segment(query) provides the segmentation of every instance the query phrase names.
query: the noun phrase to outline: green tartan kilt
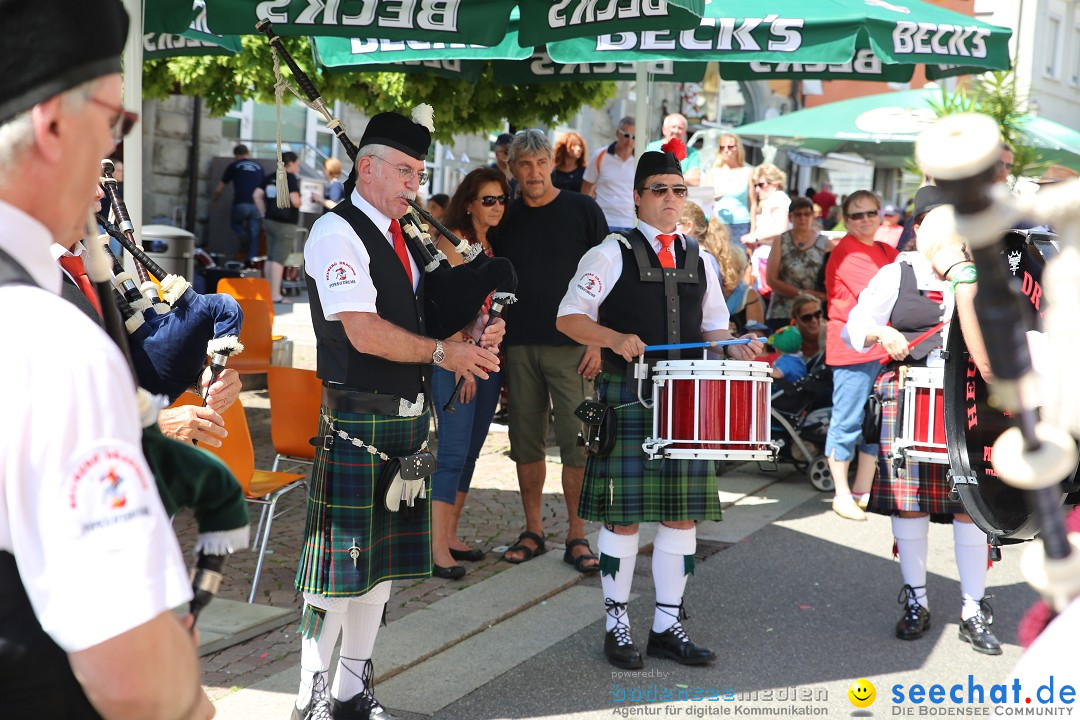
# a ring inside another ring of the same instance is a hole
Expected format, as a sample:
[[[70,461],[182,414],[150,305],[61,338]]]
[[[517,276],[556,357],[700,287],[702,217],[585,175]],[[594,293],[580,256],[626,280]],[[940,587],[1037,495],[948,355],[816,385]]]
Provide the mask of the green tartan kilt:
[[[652,411],[637,403],[637,389],[628,385],[622,376],[602,372],[596,384],[599,400],[616,408],[616,440],[612,452],[604,457],[588,456],[579,508],[582,519],[620,525],[648,522],[697,520],[721,520],[722,515],[713,460],[647,460],[641,444],[652,431]]]
[[[400,513],[390,513],[375,492],[379,477],[387,463],[371,453],[335,436],[332,448],[328,451],[317,447],[308,496],[304,539],[295,585],[298,590],[333,597],[362,595],[384,580],[430,577],[432,567],[430,532],[430,500],[424,499],[419,517],[411,521],[404,520]],[[328,431],[327,416],[331,417],[335,427],[393,457],[412,454],[420,448],[429,431],[429,412],[417,417],[403,418],[331,411],[323,406],[318,435],[325,436]],[[361,551],[355,562],[348,552],[355,545]]]

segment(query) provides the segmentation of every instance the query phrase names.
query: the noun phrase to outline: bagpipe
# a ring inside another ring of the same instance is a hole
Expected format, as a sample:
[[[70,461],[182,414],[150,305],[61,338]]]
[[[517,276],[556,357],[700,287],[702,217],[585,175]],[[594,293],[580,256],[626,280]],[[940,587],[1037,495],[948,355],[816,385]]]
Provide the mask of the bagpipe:
[[[238,337],[242,315],[234,299],[226,296],[204,296],[197,294],[183,278],[166,273],[140,249],[131,236],[93,213],[88,219],[87,273],[95,285],[101,306],[104,327],[127,361],[138,389],[137,398],[142,427],[142,447],[165,509],[170,516],[186,506],[194,511],[199,533],[194,550],[198,559],[192,571],[193,598],[189,608],[195,619],[219,590],[225,556],[249,543],[249,521],[246,501],[240,485],[226,466],[214,456],[191,445],[164,437],[156,423],[159,410],[190,387],[196,386],[206,364],[207,354],[242,350]],[[147,270],[160,279],[168,302],[153,301],[141,293],[109,250],[107,235],[97,236],[97,225],[101,223]],[[118,218],[128,217],[118,193],[110,193],[110,201],[119,202]],[[209,388],[217,377],[212,370]]]
[[[426,334],[436,338],[450,337],[473,323],[487,298],[492,296],[488,325],[500,316],[506,306],[516,300],[517,275],[509,259],[486,256],[480,246],[461,239],[440,223],[413,199],[407,199],[412,209],[400,220],[405,238],[424,263],[425,281],[425,318]],[[359,150],[349,137],[339,118],[335,118],[310,79],[296,63],[273,30],[271,21],[263,19],[256,24],[256,29],[267,37],[275,58],[276,94],[280,97],[286,88],[326,119],[328,128],[334,132],[348,155],[355,163]],[[465,262],[456,266],[451,264],[433,242],[428,231],[432,226],[452,243]],[[279,59],[289,67],[303,95],[281,78],[278,64]],[[461,379],[445,407],[447,412],[452,412],[465,379]],[[355,166],[346,185],[346,202],[355,183]]]
[[[1076,438],[1080,437],[1080,402],[1071,364],[1078,350],[1073,318],[1080,307],[1080,236],[1075,225],[1080,218],[1080,182],[1072,181],[1041,190],[1037,197],[1014,197],[993,181],[1002,144],[997,123],[985,115],[966,113],[943,118],[922,133],[915,146],[915,158],[953,205],[957,232],[969,249],[978,275],[978,292],[973,303],[994,378],[989,393],[994,404],[1007,415],[1009,425],[999,436],[983,438],[994,473],[1011,486],[1020,489],[1033,517],[1038,538],[1027,546],[1020,561],[1025,578],[1057,613],[1080,595],[1080,533],[1067,533],[1063,508],[1078,461]],[[1009,268],[1022,262],[1023,249],[1016,247],[1016,232],[1009,232],[1020,219],[1042,222],[1065,230],[1057,239],[1059,250],[1039,253],[1051,256],[1041,275],[1043,297],[1031,300],[1035,281],[1012,282]],[[1023,308],[1034,304],[1042,318],[1049,351],[1035,374],[1026,333],[1033,328],[1033,314]],[[953,480],[958,489],[979,480],[954,471]]]

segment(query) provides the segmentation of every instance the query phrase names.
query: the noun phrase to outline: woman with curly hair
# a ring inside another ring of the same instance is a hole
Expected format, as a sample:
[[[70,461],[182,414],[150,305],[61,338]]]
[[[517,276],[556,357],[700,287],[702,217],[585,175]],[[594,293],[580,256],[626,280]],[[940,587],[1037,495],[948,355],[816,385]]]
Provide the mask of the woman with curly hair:
[[[746,278],[748,259],[744,250],[732,242],[728,226],[714,217],[709,223],[702,245],[707,252],[705,256],[706,260],[715,263],[722,290],[729,312],[738,334],[742,334],[745,329],[756,330],[765,328],[763,304],[759,294],[751,287]]]
[[[554,150],[554,168],[552,174],[552,183],[557,189],[577,192],[581,191],[587,156],[587,148],[584,138],[576,132],[568,131],[556,143]]]

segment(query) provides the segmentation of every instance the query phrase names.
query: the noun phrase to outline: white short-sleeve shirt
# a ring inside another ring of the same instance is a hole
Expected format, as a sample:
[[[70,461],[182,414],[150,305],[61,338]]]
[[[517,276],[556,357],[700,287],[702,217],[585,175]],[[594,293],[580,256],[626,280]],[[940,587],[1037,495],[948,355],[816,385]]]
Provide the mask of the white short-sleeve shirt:
[[[598,320],[600,306],[623,273],[623,255],[619,244],[624,241],[621,235],[611,234],[599,245],[590,249],[582,258],[578,265],[577,271],[559,306],[558,317],[575,314],[585,315],[594,321]],[[706,286],[703,307],[702,333],[729,329],[729,314],[722,292],[720,282],[712,264],[704,261]],[[639,220],[637,227],[658,254],[662,246],[656,238],[660,231]],[[680,235],[680,239],[685,249],[686,239]]]
[[[625,161],[614,153],[605,148],[595,153],[585,169],[583,180],[594,185],[595,199],[603,212],[609,226],[615,228],[629,228],[635,225],[633,197],[633,184],[636,166],[636,160],[632,153]]]
[[[304,248],[305,270],[316,282],[324,315],[327,320],[338,320],[338,312],[376,312],[377,292],[370,275],[370,256],[365,245],[346,220],[335,213],[329,212],[316,220]],[[352,203],[370,219],[393,248],[393,241],[390,231],[391,219],[377,210],[354,189],[351,195]],[[419,284],[420,270],[410,254],[410,261],[414,290]]]
[[[0,247],[22,265],[44,289],[23,285],[0,285],[0,307],[23,310],[0,313],[0,333],[9,338],[34,338],[32,345],[0,354],[0,374],[19,380],[9,384],[0,421],[0,549],[12,552],[36,615],[44,630],[67,652],[80,651],[120,635],[191,599],[191,590],[181,552],[140,446],[141,431],[135,400],[135,386],[128,367],[113,341],[75,306],[59,297],[61,271],[50,255],[51,236],[44,226],[10,205],[0,202]]]

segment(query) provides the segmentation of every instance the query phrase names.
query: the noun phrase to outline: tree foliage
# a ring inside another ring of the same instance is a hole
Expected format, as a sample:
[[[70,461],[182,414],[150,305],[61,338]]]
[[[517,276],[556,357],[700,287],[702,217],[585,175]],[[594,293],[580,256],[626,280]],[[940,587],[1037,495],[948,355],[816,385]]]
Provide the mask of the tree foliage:
[[[514,126],[526,126],[569,118],[586,105],[598,107],[614,96],[615,86],[610,82],[574,82],[513,85],[498,84],[494,80],[492,66],[488,63],[478,83],[426,74],[354,72],[326,72],[315,64],[309,39],[298,37],[284,39],[289,52],[328,102],[342,101],[371,114],[389,110],[403,111],[421,102],[428,102],[436,108],[436,139],[447,140],[455,133],[486,132],[500,127],[504,119]],[[260,35],[242,38],[243,50],[232,56],[182,57],[144,62],[143,96],[154,99],[162,99],[172,94],[201,96],[212,114],[221,115],[232,109],[237,97],[271,103],[274,99],[273,60],[269,45]],[[282,74],[291,80],[290,70],[282,63]],[[291,93],[285,93],[286,101],[293,101]]]

